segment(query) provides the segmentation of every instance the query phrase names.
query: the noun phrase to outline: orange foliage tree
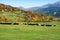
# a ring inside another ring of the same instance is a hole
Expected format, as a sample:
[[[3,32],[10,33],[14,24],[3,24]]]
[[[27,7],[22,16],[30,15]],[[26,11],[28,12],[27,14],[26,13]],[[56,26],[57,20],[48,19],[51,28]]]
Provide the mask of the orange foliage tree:
[[[39,16],[34,16],[33,18],[32,16],[32,21],[36,22],[39,21]]]

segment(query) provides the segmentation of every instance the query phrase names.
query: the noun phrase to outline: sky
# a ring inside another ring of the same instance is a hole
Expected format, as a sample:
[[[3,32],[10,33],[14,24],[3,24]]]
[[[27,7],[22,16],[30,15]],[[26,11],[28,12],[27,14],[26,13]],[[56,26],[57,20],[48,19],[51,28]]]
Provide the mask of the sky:
[[[28,8],[33,7],[42,6],[46,4],[50,4],[60,1],[58,0],[0,0],[0,3],[13,6],[16,7],[21,7]]]

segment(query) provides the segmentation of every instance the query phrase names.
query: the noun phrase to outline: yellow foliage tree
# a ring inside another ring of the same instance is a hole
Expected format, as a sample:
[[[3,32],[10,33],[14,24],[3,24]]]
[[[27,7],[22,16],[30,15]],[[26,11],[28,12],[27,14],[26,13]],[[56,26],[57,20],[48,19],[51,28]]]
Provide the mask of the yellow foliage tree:
[[[6,23],[10,22],[7,16],[6,18],[5,16],[4,20]]]
[[[32,21],[39,21],[39,18],[40,17],[36,16],[32,18]]]
[[[50,16],[49,18],[48,16],[48,21],[50,21],[54,20],[54,17]]]

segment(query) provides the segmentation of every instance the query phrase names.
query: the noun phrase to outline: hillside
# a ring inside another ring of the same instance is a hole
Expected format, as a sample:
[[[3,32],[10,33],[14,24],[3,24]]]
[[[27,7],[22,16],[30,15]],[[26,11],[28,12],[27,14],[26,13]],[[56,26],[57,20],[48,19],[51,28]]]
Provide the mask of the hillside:
[[[34,22],[47,21],[51,21],[55,18],[53,16],[49,16],[41,14],[35,12],[23,10],[19,8],[10,6],[8,5],[0,4],[0,22]]]
[[[56,2],[52,4],[48,4],[40,7],[35,7],[29,8],[27,9],[35,12],[36,12],[45,14],[57,17],[60,17],[60,1]]]

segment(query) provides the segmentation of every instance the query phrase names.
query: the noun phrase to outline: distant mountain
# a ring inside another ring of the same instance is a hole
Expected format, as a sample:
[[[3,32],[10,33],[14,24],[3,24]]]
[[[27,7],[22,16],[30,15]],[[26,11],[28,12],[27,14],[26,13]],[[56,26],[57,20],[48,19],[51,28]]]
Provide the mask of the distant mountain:
[[[23,10],[28,11],[26,8],[22,7],[18,7],[18,8]]]
[[[28,10],[36,12],[45,14],[50,15],[57,17],[60,17],[60,1],[57,2],[52,4],[48,4],[40,7],[36,7],[28,8]]]
[[[26,9],[23,7],[18,7],[18,8],[22,9]]]

